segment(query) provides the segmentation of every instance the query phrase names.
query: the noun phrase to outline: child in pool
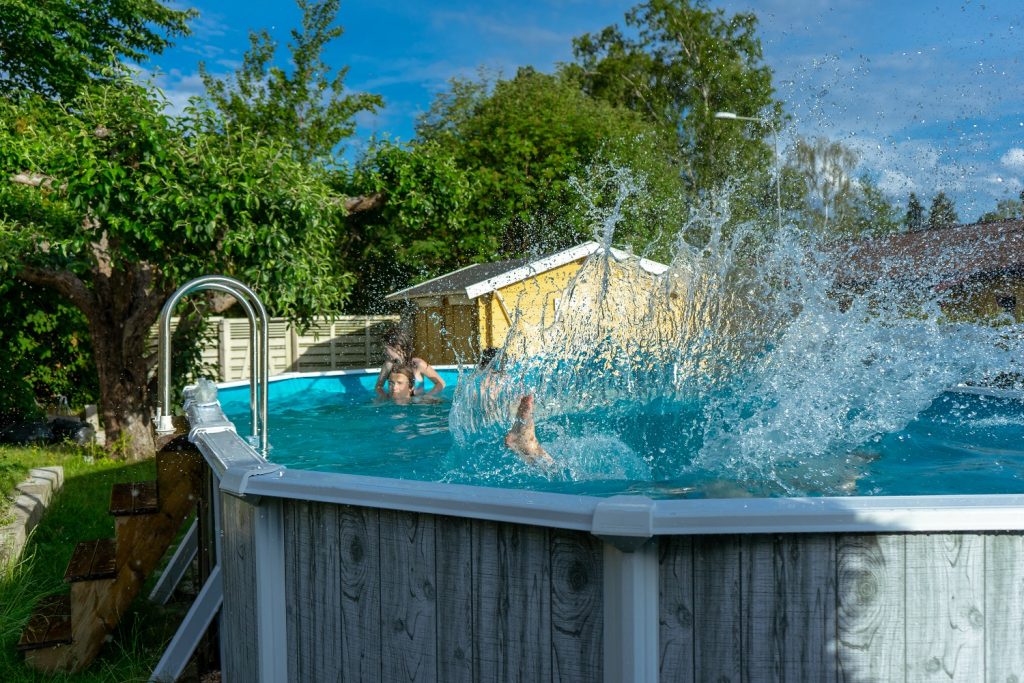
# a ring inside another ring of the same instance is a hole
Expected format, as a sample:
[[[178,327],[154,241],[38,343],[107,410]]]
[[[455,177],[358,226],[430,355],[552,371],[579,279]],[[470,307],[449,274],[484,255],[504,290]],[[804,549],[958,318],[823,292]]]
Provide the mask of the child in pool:
[[[405,365],[399,365],[392,368],[387,377],[387,392],[379,392],[384,397],[400,405],[406,405],[412,403],[436,403],[441,401],[430,393],[418,396],[414,394],[415,379],[415,373],[412,367]]]
[[[413,373],[411,388],[414,396],[436,396],[442,392],[445,387],[445,382],[431,365],[422,359],[412,355],[412,345],[409,337],[396,327],[391,329],[384,335],[383,340],[385,357],[380,370],[375,387],[376,394],[382,398],[390,398],[389,393],[383,389],[395,367],[405,366],[411,369]],[[425,387],[425,379],[430,379],[432,386],[428,392]]]

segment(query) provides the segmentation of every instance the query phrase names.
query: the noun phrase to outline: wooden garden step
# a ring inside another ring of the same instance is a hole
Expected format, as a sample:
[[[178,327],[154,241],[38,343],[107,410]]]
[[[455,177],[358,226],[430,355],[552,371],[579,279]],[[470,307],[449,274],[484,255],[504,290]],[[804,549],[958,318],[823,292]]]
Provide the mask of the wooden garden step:
[[[157,512],[159,508],[158,485],[156,480],[150,481],[119,483],[112,486],[109,513],[115,516],[130,516]]]
[[[117,574],[116,551],[116,542],[112,539],[98,539],[91,541],[81,542],[77,545],[67,568],[64,578],[65,582],[75,582],[99,579],[114,579]]]
[[[200,492],[203,462],[201,454],[184,436],[178,436],[162,444],[157,457],[158,484],[147,482],[122,485],[123,492],[112,492],[111,512],[132,509],[136,514],[116,514],[116,540],[106,539],[78,544],[64,579],[71,582],[71,643],[25,651],[26,663],[35,669],[49,673],[81,671],[92,662],[162,556],[183,522],[194,509]],[[150,489],[157,489],[160,495],[158,509],[148,514],[138,514]]]
[[[26,651],[68,644],[72,642],[71,608],[70,595],[64,594],[51,596],[41,599],[37,604],[17,644],[17,650]]]

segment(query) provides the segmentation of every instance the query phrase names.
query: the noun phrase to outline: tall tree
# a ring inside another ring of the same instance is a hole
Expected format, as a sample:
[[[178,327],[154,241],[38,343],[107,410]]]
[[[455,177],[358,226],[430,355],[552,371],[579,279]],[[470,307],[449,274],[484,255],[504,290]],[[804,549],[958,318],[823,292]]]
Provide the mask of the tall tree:
[[[852,204],[853,211],[852,222],[853,233],[855,237],[870,236],[880,236],[899,232],[903,225],[903,221],[896,206],[887,198],[885,194],[869,176],[865,174],[861,177],[856,185],[856,190]]]
[[[924,209],[915,192],[911,192],[908,199],[907,208],[904,220],[905,227],[908,232],[912,232],[921,230],[925,228]]]
[[[253,135],[242,127],[226,126],[210,112],[197,112],[171,120],[163,113],[166,103],[127,78],[85,89],[66,107],[34,98],[0,101],[0,237],[0,270],[31,285],[49,287],[79,309],[86,319],[97,366],[102,418],[110,441],[126,443],[132,455],[151,455],[149,378],[155,358],[147,350],[147,337],[165,300],[175,288],[191,277],[216,271],[242,278],[271,302],[274,313],[295,317],[339,309],[354,279],[331,259],[345,207],[321,174],[295,160],[285,143]]]
[[[705,0],[650,0],[631,9],[625,16],[626,31],[613,25],[595,34],[586,34],[574,40],[575,63],[565,66],[566,73],[580,82],[586,93],[619,106],[625,106],[645,116],[676,142],[677,158],[690,191],[699,194],[720,187],[727,178],[763,170],[770,166],[771,150],[762,140],[781,127],[781,104],[774,100],[770,68],[764,64],[760,40],[756,37],[757,18],[750,12],[728,16],[722,9],[711,9]],[[764,124],[749,126],[714,119],[714,114],[722,110],[764,119]]]
[[[364,196],[371,205],[366,210],[352,211],[346,220],[345,235],[339,246],[339,258],[341,263],[358,263],[357,279],[349,305],[352,311],[383,313],[384,295],[409,284],[473,262],[498,252],[498,236],[483,229],[473,210],[477,188],[473,176],[459,167],[451,151],[432,141],[422,141],[412,147],[377,140],[348,173],[334,173],[334,183],[343,194]],[[386,195],[386,201],[376,201]]]
[[[314,160],[333,161],[341,142],[354,133],[356,113],[376,111],[384,103],[379,95],[346,92],[344,82],[349,67],[340,68],[331,76],[331,69],[322,60],[325,45],[342,36],[344,28],[335,25],[340,0],[296,0],[302,14],[301,29],[291,31],[290,54],[291,72],[273,63],[277,45],[266,30],[250,32],[250,48],[244,56],[242,65],[231,79],[220,79],[209,73],[204,64],[200,63],[200,73],[210,100],[231,125],[238,125],[268,136],[288,141],[299,160],[308,163]]]
[[[811,220],[812,228],[836,232],[850,232],[854,218],[851,206],[855,189],[852,180],[857,161],[856,153],[841,144],[824,138],[816,138],[811,142],[800,137],[795,144],[788,164],[803,181],[807,194],[812,202],[807,215]]]
[[[676,165],[672,164],[673,150],[657,129],[636,112],[588,96],[573,79],[522,68],[514,78],[493,83],[456,81],[449,92],[441,94],[417,128],[419,139],[447,151],[462,170],[470,175],[475,187],[475,200],[466,210],[477,229],[497,240],[502,255],[520,255],[532,248],[557,249],[591,237],[592,229],[577,206],[580,198],[574,179],[586,179],[590,167],[605,161],[631,170],[648,188],[642,204],[634,205],[618,236],[618,240],[647,242],[656,230],[642,215],[661,214],[659,228],[670,221],[663,212],[679,211],[679,199],[684,191]],[[606,191],[598,202],[611,199]],[[496,254],[479,253],[482,259]]]
[[[68,101],[89,81],[104,78],[103,70],[123,59],[141,62],[169,46],[171,37],[188,35],[187,21],[196,15],[195,10],[180,10],[158,0],[3,0],[0,4],[0,94],[7,95],[22,92],[30,92]]]
[[[933,199],[929,210],[927,226],[930,229],[938,229],[952,227],[956,225],[959,221],[953,202],[942,190]]]

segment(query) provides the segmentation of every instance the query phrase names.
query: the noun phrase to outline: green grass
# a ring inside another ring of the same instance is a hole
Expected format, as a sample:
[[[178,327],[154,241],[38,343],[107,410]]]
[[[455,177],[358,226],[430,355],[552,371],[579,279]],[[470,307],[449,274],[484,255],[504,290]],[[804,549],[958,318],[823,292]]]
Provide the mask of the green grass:
[[[0,526],[13,520],[9,514],[9,504],[15,486],[26,479],[30,468],[61,464],[66,458],[72,468],[76,465],[72,463],[84,464],[93,451],[84,449],[58,448],[50,448],[31,446],[22,447],[0,446]]]
[[[47,448],[0,448],[0,474],[5,493],[22,479],[30,467],[63,464],[65,475],[64,489],[53,500],[42,521],[33,533],[21,562],[11,567],[0,567],[0,681],[7,683],[55,681],[120,683],[147,680],[187,606],[176,605],[165,607],[152,604],[145,599],[146,589],[136,599],[95,662],[85,671],[76,675],[45,676],[27,667],[15,645],[36,601],[49,594],[68,592],[62,577],[76,542],[114,536],[114,521],[107,513],[111,485],[118,482],[155,479],[154,460],[132,463],[96,457],[96,451],[69,447]]]

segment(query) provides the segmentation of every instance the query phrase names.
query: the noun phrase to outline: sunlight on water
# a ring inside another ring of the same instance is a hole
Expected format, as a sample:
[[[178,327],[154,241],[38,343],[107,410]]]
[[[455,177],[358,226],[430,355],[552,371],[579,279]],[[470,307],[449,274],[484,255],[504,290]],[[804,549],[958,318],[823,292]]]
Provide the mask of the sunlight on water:
[[[737,493],[847,493],[873,457],[862,447],[903,429],[948,388],[1014,370],[1021,350],[1017,326],[952,322],[942,312],[950,290],[933,286],[962,254],[933,254],[934,272],[922,273],[894,257],[857,282],[867,260],[861,245],[837,247],[787,228],[768,237],[757,224],[728,231],[728,203],[720,200],[693,212],[689,223],[681,228],[667,272],[654,274],[633,259],[617,260],[607,248],[584,263],[555,312],[538,330],[516,320],[503,352],[503,373],[476,371],[460,381],[449,420],[456,447],[448,480],[463,481],[478,475],[490,483],[517,482],[529,469],[500,449],[501,437],[511,424],[519,397],[530,392],[536,396],[538,436],[561,467],[552,477],[583,481],[605,478],[675,480],[690,478],[706,491],[737,485]],[[594,220],[594,238],[609,247],[629,193],[639,191],[638,184],[623,182],[616,202]]]

